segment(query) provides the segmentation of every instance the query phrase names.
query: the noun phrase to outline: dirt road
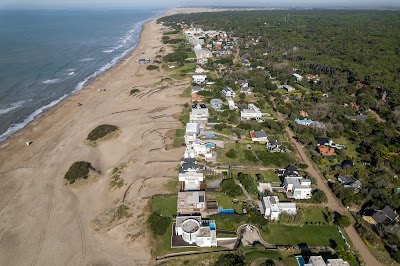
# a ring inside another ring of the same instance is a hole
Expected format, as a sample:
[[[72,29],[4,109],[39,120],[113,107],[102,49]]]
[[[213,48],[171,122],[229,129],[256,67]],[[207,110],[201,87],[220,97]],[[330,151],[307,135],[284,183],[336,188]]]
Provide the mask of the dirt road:
[[[349,212],[339,201],[334,195],[328,186],[326,181],[316,169],[308,157],[302,145],[297,142],[294,138],[294,134],[291,129],[287,126],[285,126],[285,130],[290,139],[292,143],[296,148],[304,163],[308,165],[307,171],[316,178],[317,182],[317,187],[325,193],[327,197],[328,201],[324,206],[326,206],[339,213],[347,215],[352,218],[351,214]],[[345,231],[350,239],[354,247],[359,253],[366,265],[370,266],[383,265],[376,260],[354,228],[354,219],[353,224],[345,229]],[[281,113],[277,112],[276,114],[280,122],[282,123],[286,120]]]

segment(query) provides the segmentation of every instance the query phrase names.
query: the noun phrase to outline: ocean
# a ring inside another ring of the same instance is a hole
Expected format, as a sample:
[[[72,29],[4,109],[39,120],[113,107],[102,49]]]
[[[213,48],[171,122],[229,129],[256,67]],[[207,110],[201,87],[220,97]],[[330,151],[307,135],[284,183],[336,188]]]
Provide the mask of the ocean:
[[[39,10],[32,11],[0,10],[0,142],[4,140],[17,131],[21,129],[38,115],[56,104],[69,95],[81,89],[96,77],[114,65],[134,48],[138,42],[143,24],[150,19],[161,14],[161,10],[89,10],[82,11]]]

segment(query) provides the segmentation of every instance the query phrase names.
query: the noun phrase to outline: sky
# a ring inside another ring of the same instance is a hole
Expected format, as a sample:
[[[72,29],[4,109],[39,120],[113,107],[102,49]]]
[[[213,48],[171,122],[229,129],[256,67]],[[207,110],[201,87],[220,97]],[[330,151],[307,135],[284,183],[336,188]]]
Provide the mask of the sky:
[[[329,0],[0,0],[0,8],[4,9],[7,8],[36,8],[40,9],[45,8],[126,8],[149,8],[164,9],[179,6],[247,6],[270,7],[338,7],[361,6],[389,6],[400,7],[400,0]]]

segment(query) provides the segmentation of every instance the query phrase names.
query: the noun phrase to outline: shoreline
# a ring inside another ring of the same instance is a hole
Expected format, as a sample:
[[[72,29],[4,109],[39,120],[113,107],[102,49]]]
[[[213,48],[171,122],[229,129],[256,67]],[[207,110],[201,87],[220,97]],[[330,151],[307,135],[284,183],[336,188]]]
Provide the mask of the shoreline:
[[[154,20],[157,20],[161,15],[157,15],[151,18],[138,22],[140,23],[136,24],[140,26],[140,32],[138,40],[136,44],[120,54],[115,56],[116,60],[113,64],[113,59],[109,62],[101,67],[97,69],[91,74],[81,81],[76,84],[69,94],[65,94],[58,98],[45,105],[40,107],[27,116],[22,122],[12,124],[6,131],[0,134],[0,144],[8,140],[14,135],[27,127],[31,123],[38,119],[43,115],[60,105],[74,95],[85,89],[103,75],[117,67],[124,59],[132,55],[139,44],[140,43],[143,30],[146,24]],[[21,125],[21,127],[7,136],[7,132],[11,130],[17,125]],[[110,67],[106,66],[111,63]],[[168,11],[164,11],[163,14],[166,12]],[[104,70],[100,69],[107,68]],[[97,75],[96,73],[100,71]]]
[[[160,82],[171,74],[163,70],[150,71],[135,61],[143,56],[153,61],[156,55],[163,55],[159,49],[164,46],[167,54],[171,48],[161,43],[163,25],[155,24],[160,14],[143,25],[137,46],[114,66],[97,77],[81,90],[69,96],[36,118],[0,144],[0,240],[0,265],[11,265],[98,264],[109,262],[119,265],[151,265],[151,238],[145,230],[147,199],[155,194],[163,193],[175,170],[183,149],[164,149],[174,141],[171,133],[182,125],[176,117],[186,100],[179,96],[189,83],[188,79],[169,81],[167,85]],[[64,176],[70,165],[77,161],[89,161],[98,172],[93,178],[71,185],[65,183]],[[99,142],[93,147],[85,140],[89,132],[99,124],[113,124],[122,129],[117,136]],[[120,169],[121,187],[111,188],[111,171],[116,168]],[[126,206],[129,212],[118,220],[112,218],[121,206]],[[140,95],[129,96],[132,87],[140,88]],[[24,143],[29,140],[34,142],[29,147]],[[132,227],[133,223],[141,226]]]

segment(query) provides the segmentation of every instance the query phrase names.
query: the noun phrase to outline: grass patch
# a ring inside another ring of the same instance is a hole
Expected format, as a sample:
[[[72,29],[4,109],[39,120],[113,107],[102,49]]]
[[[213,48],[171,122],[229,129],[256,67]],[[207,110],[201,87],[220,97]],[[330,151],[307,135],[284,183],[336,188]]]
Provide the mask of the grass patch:
[[[191,96],[192,89],[191,87],[187,87],[187,89],[186,87],[180,96],[184,98],[190,98]]]
[[[335,143],[343,145],[347,148],[344,149],[344,155],[349,158],[355,159],[358,158],[359,155],[356,149],[358,146],[358,145],[345,138],[339,138],[334,140]]]
[[[170,195],[168,196],[156,196],[151,199],[150,204],[150,208],[151,212],[156,212],[164,216],[173,217],[177,212],[177,195]]]
[[[184,138],[174,138],[173,146],[174,148],[178,148],[182,146],[185,142]]]
[[[329,224],[330,223],[328,218],[329,214],[329,210],[326,208],[314,206],[310,207],[301,207],[302,212],[303,210],[304,218],[304,222],[316,224],[315,223],[325,224]],[[333,223],[333,219],[331,222],[332,223]]]
[[[242,207],[241,203],[233,203],[233,198],[227,195],[225,195],[221,193],[217,193],[215,196],[216,199],[219,207],[223,207],[225,209],[234,209],[236,213],[241,214],[242,212]],[[209,199],[210,197],[210,192],[208,195]],[[245,197],[240,197],[243,198]]]
[[[87,179],[87,178],[89,174],[90,170],[95,170],[91,165],[90,163],[84,161],[80,161],[72,164],[67,172],[64,177],[66,179],[70,182],[70,184],[74,183],[77,179]]]
[[[277,224],[269,223],[268,227],[270,231],[268,234],[262,232],[263,237],[265,241],[272,244],[281,245],[291,245],[306,244],[309,246],[330,246],[330,240],[335,241],[337,245],[345,246],[344,240],[342,239],[340,234],[335,226],[331,225],[327,226],[315,226],[307,225],[302,227]]]
[[[124,182],[123,178],[120,177],[121,173],[121,171],[117,167],[112,170],[112,172],[110,186],[110,188],[115,188],[113,189],[120,188],[123,186]]]
[[[185,63],[182,67],[178,68],[178,72],[179,71],[183,73],[192,72],[196,69],[196,63]]]
[[[159,70],[159,66],[155,65],[149,65],[145,68],[148,70]]]
[[[113,125],[103,124],[104,125],[100,125],[93,129],[88,135],[87,139],[90,141],[95,141],[106,136],[107,135],[119,129],[118,127]]]

